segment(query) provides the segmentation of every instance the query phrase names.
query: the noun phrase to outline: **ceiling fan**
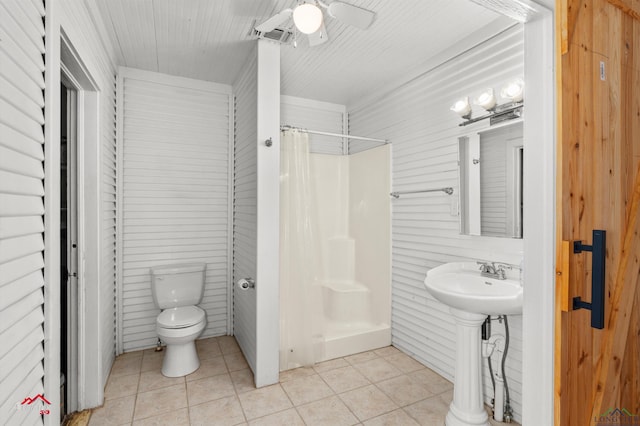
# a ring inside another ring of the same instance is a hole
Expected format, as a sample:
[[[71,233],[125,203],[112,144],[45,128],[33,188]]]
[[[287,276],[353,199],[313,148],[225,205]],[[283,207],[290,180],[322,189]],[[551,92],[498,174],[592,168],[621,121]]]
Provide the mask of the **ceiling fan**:
[[[332,18],[360,29],[366,29],[372,24],[376,14],[372,11],[339,1],[335,1],[327,4],[319,0],[314,1],[299,1],[296,7],[286,9],[268,19],[254,28],[258,34],[267,34],[277,30],[281,31],[289,29],[291,20],[297,30],[302,33],[307,34],[310,46],[320,45],[329,39],[325,28],[323,9]]]

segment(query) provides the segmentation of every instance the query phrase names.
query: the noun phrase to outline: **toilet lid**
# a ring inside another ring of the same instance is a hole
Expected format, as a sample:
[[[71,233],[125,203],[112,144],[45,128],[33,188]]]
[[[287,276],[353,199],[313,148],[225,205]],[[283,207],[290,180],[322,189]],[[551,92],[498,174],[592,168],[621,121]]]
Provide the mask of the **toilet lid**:
[[[186,306],[184,307],[180,307],[163,310],[157,317],[157,324],[164,328],[172,328],[172,329],[189,327],[202,321],[205,317],[205,312],[200,308],[196,306]]]

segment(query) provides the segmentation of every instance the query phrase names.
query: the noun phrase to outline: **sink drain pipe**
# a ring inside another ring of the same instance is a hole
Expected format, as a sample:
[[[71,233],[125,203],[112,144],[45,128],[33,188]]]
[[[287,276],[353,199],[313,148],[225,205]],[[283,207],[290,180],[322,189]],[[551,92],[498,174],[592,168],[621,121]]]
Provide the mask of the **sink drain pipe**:
[[[488,364],[494,395],[492,402],[495,421],[511,423],[513,416],[510,404],[510,399],[508,385],[506,380],[505,367],[505,362],[508,350],[509,342],[509,329],[506,314],[495,318],[500,322],[504,321],[505,336],[497,334],[491,337],[491,322],[493,319],[488,315],[482,327],[483,352],[483,356],[487,358]],[[500,366],[500,372],[494,372],[491,360],[491,357],[496,347],[502,346],[501,342],[504,338],[504,346]]]

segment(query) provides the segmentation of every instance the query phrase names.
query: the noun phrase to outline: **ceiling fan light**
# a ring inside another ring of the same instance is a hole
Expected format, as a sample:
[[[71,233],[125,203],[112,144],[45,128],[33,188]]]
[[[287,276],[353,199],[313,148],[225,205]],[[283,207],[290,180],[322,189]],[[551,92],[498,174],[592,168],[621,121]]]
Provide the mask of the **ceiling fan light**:
[[[305,34],[311,34],[316,32],[321,27],[323,20],[323,15],[321,9],[314,4],[308,3],[304,3],[296,7],[293,12],[293,20],[295,25],[299,31]]]
[[[469,103],[469,98],[465,97],[455,102],[450,108],[450,110],[458,114],[463,118],[469,118],[471,113],[471,107]]]
[[[474,102],[477,105],[483,108],[488,111],[490,111],[494,109],[496,105],[496,99],[493,88],[489,88],[478,95]]]
[[[523,100],[524,82],[520,79],[516,79],[509,82],[501,89],[501,97],[505,99],[511,100],[513,102],[519,102]]]

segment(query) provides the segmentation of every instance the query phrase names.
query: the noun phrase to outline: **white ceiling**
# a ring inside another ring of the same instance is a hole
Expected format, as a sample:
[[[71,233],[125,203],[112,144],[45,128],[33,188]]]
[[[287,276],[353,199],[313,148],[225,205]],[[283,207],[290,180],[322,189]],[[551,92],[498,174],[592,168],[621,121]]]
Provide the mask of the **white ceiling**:
[[[327,17],[326,24],[329,42],[311,48],[301,39],[297,48],[287,44],[281,49],[282,94],[349,105],[375,91],[403,78],[433,57],[497,19],[498,15],[468,0],[344,0],[349,3],[375,11],[377,15],[373,24],[368,30],[359,30]],[[232,85],[240,73],[255,42],[249,34],[253,21],[261,22],[279,11],[296,4],[296,0],[95,0],[96,6],[117,51],[119,65]]]

